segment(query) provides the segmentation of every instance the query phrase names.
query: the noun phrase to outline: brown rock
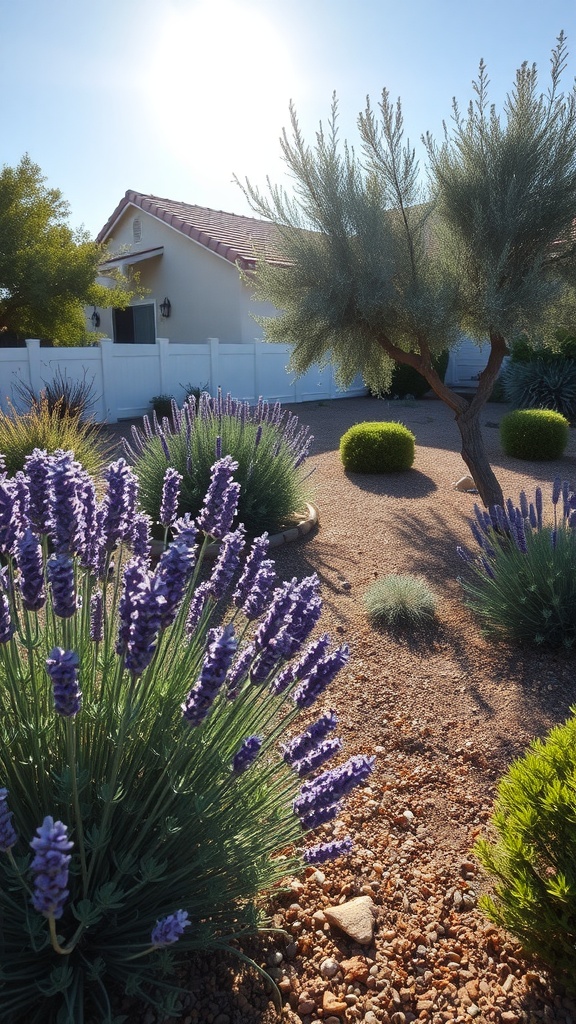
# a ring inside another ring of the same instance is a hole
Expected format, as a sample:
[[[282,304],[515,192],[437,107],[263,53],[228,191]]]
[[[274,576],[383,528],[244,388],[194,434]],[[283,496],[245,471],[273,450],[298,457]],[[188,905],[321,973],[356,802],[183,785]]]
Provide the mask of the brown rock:
[[[361,945],[369,944],[372,940],[374,931],[373,899],[366,895],[351,900],[344,904],[325,908],[324,912],[329,923],[338,927]]]
[[[347,1003],[343,1000],[336,996],[331,991],[326,990],[323,995],[322,1005],[324,1012],[337,1015],[344,1013],[347,1008]]]
[[[344,973],[345,980],[349,981],[356,980],[365,983],[369,974],[369,969],[368,965],[361,956],[356,956],[346,960],[342,961],[340,966]]]

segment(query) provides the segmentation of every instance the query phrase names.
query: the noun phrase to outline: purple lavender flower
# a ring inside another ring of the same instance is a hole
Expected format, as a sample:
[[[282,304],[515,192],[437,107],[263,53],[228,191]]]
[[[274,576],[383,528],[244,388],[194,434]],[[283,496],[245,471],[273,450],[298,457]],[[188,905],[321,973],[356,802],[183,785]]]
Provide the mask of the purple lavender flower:
[[[162,919],[158,920],[151,934],[151,942],[154,947],[163,947],[177,942],[184,932],[184,929],[191,925],[189,918],[188,912],[179,909],[178,911]]]
[[[243,571],[241,575],[233,595],[233,602],[236,607],[240,608],[247,598],[251,589],[258,570],[262,563],[266,558],[268,551],[268,534],[264,533],[259,537],[255,538],[250,551],[246,559]]]
[[[537,529],[537,517],[535,508],[533,503],[530,503],[529,508],[529,516],[530,524],[533,529]]]
[[[172,524],[172,533],[176,539],[190,547],[194,546],[196,542],[197,530],[193,520],[188,512],[183,516],[175,520]]]
[[[344,839],[330,842],[313,846],[305,850],[303,854],[303,859],[306,864],[320,864],[346,855],[350,853],[353,847],[353,842],[349,836]]]
[[[232,769],[235,774],[241,774],[250,767],[258,755],[262,746],[262,738],[256,735],[252,735],[245,739],[234,756],[232,765]]]
[[[58,920],[62,915],[65,902],[70,892],[66,887],[68,883],[68,867],[71,857],[68,852],[74,845],[68,838],[67,827],[60,821],[55,822],[51,816],[47,816],[37,831],[37,836],[29,844],[36,853],[31,865],[31,870],[34,880],[34,890],[32,900],[34,908],[45,916]]]
[[[342,802],[338,802],[324,807],[315,807],[307,813],[299,816],[302,828],[306,830],[313,830],[339,817],[342,811]]]
[[[245,544],[245,529],[241,524],[236,531],[227,534],[224,538],[209,581],[209,592],[214,599],[218,601],[224,596],[240,563],[240,556]]]
[[[10,553],[20,530],[18,521],[15,489],[13,481],[8,479],[4,473],[0,477],[0,553]]]
[[[559,476],[555,478],[553,483],[552,494],[552,503],[555,507],[557,505],[561,494],[562,484],[561,478]]]
[[[336,728],[338,720],[335,712],[331,710],[325,713],[303,733],[295,737],[286,745],[282,747],[283,758],[287,764],[292,765],[304,757],[318,745],[328,734]]]
[[[122,540],[130,540],[131,528],[136,509],[138,486],[137,478],[124,459],[120,459],[110,464],[104,474],[107,485],[107,492],[103,502],[104,512],[103,528],[106,539],[106,548],[110,553]]]
[[[16,843],[18,838],[12,823],[12,818],[13,814],[8,808],[7,800],[8,794],[8,790],[4,788],[0,788],[0,851],[7,852]]]
[[[79,659],[76,652],[56,647],[51,651],[45,663],[46,669],[53,685],[54,703],[56,712],[64,717],[73,717],[80,711],[82,695],[78,683],[78,671]]]
[[[189,580],[193,571],[195,560],[195,554],[194,549],[179,541],[174,541],[162,555],[155,573],[155,581],[164,594],[165,601],[162,611],[160,623],[162,629],[167,628],[176,618]]]
[[[535,501],[537,517],[538,531],[542,530],[542,520],[543,504],[542,491],[540,487],[537,487],[535,493]]]
[[[209,585],[206,580],[196,587],[189,606],[186,622],[186,635],[189,640],[192,637],[204,611],[209,595]]]
[[[492,579],[496,579],[494,571],[488,560],[482,555],[481,562],[483,567],[488,577]]]
[[[238,695],[240,686],[246,677],[256,653],[255,648],[253,644],[248,644],[240,653],[236,658],[228,672],[226,680],[227,684],[227,697],[231,700],[235,699]]]
[[[161,579],[147,575],[133,598],[125,661],[125,665],[135,678],[140,676],[150,664],[155,653],[157,640],[167,606],[166,587]]]
[[[117,654],[121,655],[125,653],[130,636],[130,628],[133,614],[135,610],[137,599],[140,593],[149,583],[149,575],[146,562],[140,558],[133,558],[126,564],[123,575],[123,586],[119,604],[119,630],[115,649]]]
[[[168,467],[164,476],[159,521],[162,526],[168,528],[176,517],[181,485],[183,477],[177,470],[172,467]]]
[[[473,557],[468,549],[462,546],[458,545],[456,549],[458,555],[465,562],[469,564],[474,561]]]
[[[207,716],[218,693],[223,683],[237,648],[237,642],[232,625],[228,623],[227,627],[208,630],[207,645],[199,677],[182,706],[183,715],[190,725],[195,726],[200,725]]]
[[[41,544],[29,527],[20,535],[16,543],[16,559],[20,575],[19,585],[24,607],[30,611],[37,611],[45,605],[46,597],[44,586],[43,561]]]
[[[352,789],[366,780],[372,771],[375,758],[362,755],[355,755],[343,764],[333,769],[329,769],[313,780],[304,783],[299,794],[293,802],[294,812],[300,817],[307,815],[319,808],[328,807],[344,798]]]
[[[38,533],[45,534],[50,533],[51,507],[50,489],[51,491],[50,472],[52,458],[46,450],[36,449],[24,460],[24,471],[28,479],[30,498],[28,513],[33,527]]]
[[[299,708],[309,708],[317,698],[326,688],[349,659],[349,649],[347,645],[341,645],[315,665],[306,679],[298,686],[293,695],[294,701]]]
[[[90,639],[97,643],[102,641],[103,637],[103,596],[101,591],[96,591],[91,595],[90,606]]]
[[[300,778],[310,774],[328,760],[335,756],[342,748],[342,741],[339,737],[325,740],[313,749],[301,759],[295,762],[293,766],[296,773]]]
[[[69,555],[62,553],[50,557],[47,563],[47,574],[52,596],[52,603],[54,614],[62,618],[69,618],[73,616],[78,606],[74,582],[74,567],[72,559]]]
[[[319,582],[317,575],[313,574],[300,582],[295,578],[279,587],[274,592],[270,606],[265,616],[260,623],[255,634],[255,643],[261,651],[269,646],[271,640],[282,638],[284,649],[279,653],[279,657],[288,657],[293,655],[299,645],[298,640],[302,643],[318,620],[320,603],[317,593]]]
[[[197,525],[205,533],[219,539],[229,532],[236,512],[240,490],[240,485],[232,480],[232,474],[238,467],[238,463],[229,455],[214,463],[211,472],[211,481],[206,494],[202,508],[197,518]]]
[[[146,559],[149,557],[151,550],[151,519],[147,514],[140,512],[135,515],[132,525],[130,541],[133,553],[136,557]]]
[[[525,520],[529,519],[529,504],[525,492],[522,490],[519,497],[522,516]]]
[[[284,668],[271,685],[271,693],[278,694],[283,692],[293,683],[306,677],[314,666],[322,659],[327,652],[330,644],[330,638],[328,634],[323,634],[322,636],[311,642],[301,657]]]
[[[57,554],[67,554],[75,552],[82,528],[83,506],[81,498],[83,482],[82,478],[83,470],[81,466],[74,458],[73,452],[57,451],[51,460],[49,473],[50,477],[50,533]]]
[[[0,594],[0,643],[7,643],[12,637],[14,635],[15,629],[11,619],[9,603],[7,596],[4,594]]]
[[[91,477],[83,471],[79,480],[79,494],[82,511],[77,548],[82,566],[92,570],[97,562],[96,550],[103,541],[102,534],[102,515],[97,498],[95,486]]]

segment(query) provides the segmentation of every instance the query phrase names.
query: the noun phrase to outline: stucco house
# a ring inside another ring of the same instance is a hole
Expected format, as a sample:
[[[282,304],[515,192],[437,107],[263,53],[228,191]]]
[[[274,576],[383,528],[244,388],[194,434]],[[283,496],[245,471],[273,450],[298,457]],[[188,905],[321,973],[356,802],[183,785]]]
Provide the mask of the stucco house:
[[[138,272],[140,283],[147,293],[124,311],[111,309],[87,310],[87,324],[116,343],[152,343],[159,337],[168,339],[171,344],[202,344],[212,337],[224,344],[240,345],[262,340],[263,331],[252,315],[274,315],[276,311],[272,304],[259,302],[252,297],[250,287],[241,279],[238,269],[249,270],[255,266],[255,256],[281,264],[282,255],[274,225],[260,219],[228,213],[128,190],[96,238],[99,242],[108,243],[115,254],[102,268],[129,267]],[[464,337],[461,346],[451,354],[445,381],[453,386],[473,387],[487,360],[487,353]]]
[[[173,343],[199,344],[214,336],[225,344],[242,344],[262,339],[262,330],[250,314],[274,315],[275,309],[269,304],[255,302],[248,287],[242,280],[237,268],[249,269],[255,266],[255,251],[274,262],[282,263],[273,225],[268,222],[131,191],[127,192],[98,235],[97,240],[109,244],[116,255],[101,268],[129,267],[138,272],[140,284],[148,293],[125,311],[100,309],[96,311],[100,319],[98,330],[119,343],[150,343],[157,337],[166,337]]]

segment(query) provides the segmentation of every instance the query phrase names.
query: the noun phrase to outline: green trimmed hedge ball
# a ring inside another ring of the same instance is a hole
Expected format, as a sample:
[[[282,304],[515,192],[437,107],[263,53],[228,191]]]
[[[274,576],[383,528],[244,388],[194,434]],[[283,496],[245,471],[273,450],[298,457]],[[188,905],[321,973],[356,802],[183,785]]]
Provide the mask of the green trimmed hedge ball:
[[[569,439],[569,422],[563,415],[551,410],[523,409],[508,413],[502,418],[500,426],[500,440],[505,454],[516,458],[530,460],[553,460],[562,456]]]
[[[415,453],[415,436],[403,424],[395,422],[366,422],[352,426],[340,439],[340,454],[345,469],[355,472],[370,473],[381,473],[403,471],[410,469],[414,461]]]

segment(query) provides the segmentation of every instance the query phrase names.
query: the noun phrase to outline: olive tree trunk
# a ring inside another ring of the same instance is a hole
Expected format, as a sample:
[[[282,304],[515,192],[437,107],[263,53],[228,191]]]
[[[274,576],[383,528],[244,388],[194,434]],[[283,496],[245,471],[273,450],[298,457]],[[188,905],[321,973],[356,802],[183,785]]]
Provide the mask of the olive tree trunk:
[[[404,363],[411,366],[424,376],[437,396],[454,411],[456,424],[460,432],[462,442],[461,455],[469,470],[484,505],[490,507],[496,504],[503,505],[504,501],[501,487],[491,467],[487,454],[480,421],[481,410],[490,396],[506,351],[505,339],[500,335],[490,332],[490,353],[487,365],[479,377],[478,389],[472,399],[468,400],[445,385],[432,365],[430,350],[425,338],[419,339],[420,352],[405,352],[394,345],[383,334],[378,339],[381,346],[391,358],[400,363]]]

